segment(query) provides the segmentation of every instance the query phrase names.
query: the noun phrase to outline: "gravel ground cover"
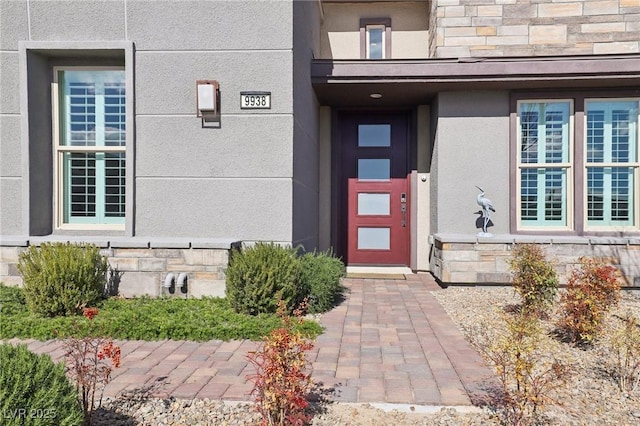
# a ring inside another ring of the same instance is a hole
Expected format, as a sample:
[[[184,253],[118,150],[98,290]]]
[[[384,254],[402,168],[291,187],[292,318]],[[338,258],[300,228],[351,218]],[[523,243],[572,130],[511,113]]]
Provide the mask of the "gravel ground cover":
[[[101,409],[94,413],[94,425],[107,426],[142,425],[149,426],[189,426],[194,425],[249,426],[259,425],[261,418],[255,411],[249,402],[227,402],[212,400],[179,400],[170,398],[162,400],[154,399],[139,401],[121,399],[104,401]],[[318,426],[340,426],[344,425],[359,426],[411,426],[480,425],[487,424],[488,414],[464,414],[448,407],[431,414],[412,414],[395,410],[385,411],[367,404],[358,404],[330,403],[318,408],[311,425]]]
[[[543,342],[543,350],[563,361],[573,364],[573,373],[568,382],[555,396],[561,405],[555,404],[547,407],[544,423],[552,425],[640,425],[640,388],[628,394],[620,391],[615,380],[610,373],[610,366],[613,356],[604,339],[585,350],[559,341],[552,334],[558,314],[556,309],[544,323],[548,333]],[[248,402],[235,403],[207,400],[147,399],[136,396],[104,400],[102,409],[95,413],[95,425],[147,425],[151,426],[176,425],[254,425],[261,419]],[[477,409],[472,412],[464,412],[448,408],[420,414],[395,410],[385,411],[367,404],[319,403],[313,422],[315,426],[358,425],[500,425],[497,415],[489,408]],[[489,329],[501,327],[501,317],[508,308],[517,304],[519,300],[511,288],[499,287],[451,287],[433,293],[458,327],[470,341],[474,341],[480,326]],[[609,314],[606,327],[619,326],[619,318],[629,311],[640,318],[640,292],[624,294],[619,306]]]
[[[573,372],[567,384],[558,390],[555,399],[561,403],[548,406],[546,412],[546,423],[554,425],[640,425],[640,388],[629,394],[621,391],[611,373],[611,365],[615,358],[607,342],[607,333],[590,348],[580,348],[560,341],[553,333],[560,314],[557,305],[544,322],[545,335],[541,349],[550,355],[573,366]],[[473,287],[465,288],[459,287],[433,293],[455,323],[470,341],[474,341],[480,327],[492,328],[501,326],[501,317],[505,311],[519,303],[519,299],[511,288]],[[610,330],[621,325],[620,318],[629,312],[640,318],[640,292],[623,292],[619,306],[613,309],[606,318],[605,330]]]

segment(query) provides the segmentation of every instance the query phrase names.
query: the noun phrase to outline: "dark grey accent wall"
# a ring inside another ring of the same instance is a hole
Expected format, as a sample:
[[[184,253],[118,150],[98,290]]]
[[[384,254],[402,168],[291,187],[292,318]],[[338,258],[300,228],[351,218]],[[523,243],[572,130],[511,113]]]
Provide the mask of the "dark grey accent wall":
[[[314,52],[319,52],[320,28],[320,12],[317,2],[293,1],[293,18],[294,22],[293,33],[293,104],[294,118],[293,141],[293,194],[292,217],[292,241],[294,245],[302,244],[307,250],[314,250],[318,247],[319,210],[319,106],[311,84],[310,65]]]
[[[27,70],[28,156],[25,160],[28,165],[28,188],[29,206],[28,210],[29,218],[29,235],[46,235],[51,233],[53,224],[53,159],[51,99],[51,88],[52,75],[50,65],[47,57],[32,52],[26,54]]]

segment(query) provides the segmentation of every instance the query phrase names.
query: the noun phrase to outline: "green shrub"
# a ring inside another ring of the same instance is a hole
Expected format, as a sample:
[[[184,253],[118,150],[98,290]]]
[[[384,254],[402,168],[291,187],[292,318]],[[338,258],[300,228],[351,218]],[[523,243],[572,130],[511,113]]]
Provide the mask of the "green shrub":
[[[515,290],[521,296],[523,309],[539,314],[553,304],[556,296],[559,282],[557,273],[553,267],[552,263],[546,260],[543,250],[540,246],[532,244],[524,244],[520,245],[515,245],[512,251],[511,258],[507,260],[513,275],[512,280],[512,284]]]
[[[139,340],[160,340],[165,339],[198,341],[240,339],[258,340],[280,324],[276,315],[270,314],[251,316],[236,313],[226,298],[159,298],[141,297],[133,299],[113,298],[107,299],[98,304],[100,315],[92,320],[97,326],[104,330],[104,334],[114,339]],[[70,336],[84,337],[91,335],[91,329],[83,325],[84,321],[78,321],[78,317],[41,317],[29,313],[24,304],[19,309],[5,313],[4,306],[0,312],[0,339],[27,338],[45,340]],[[312,338],[322,333],[322,328],[316,321],[305,321],[298,330],[304,335]]]
[[[25,309],[26,302],[23,290],[18,287],[8,286],[3,283],[0,283],[0,315],[10,315],[18,313]]]
[[[302,280],[308,286],[310,291],[309,298],[309,313],[320,313],[325,312],[333,308],[337,299],[344,290],[340,280],[345,274],[345,266],[341,259],[335,257],[330,250],[325,252],[311,253],[306,253],[301,257],[302,265]]]
[[[45,354],[39,355],[30,352],[25,345],[15,346],[3,343],[0,347],[0,404],[2,424],[7,426],[14,425],[50,425],[55,426],[78,425],[82,424],[84,420],[83,414],[75,388],[65,376],[63,363],[54,364],[50,356]]]
[[[607,265],[602,260],[580,257],[580,267],[573,270],[568,282],[566,291],[561,298],[562,317],[560,321],[560,326],[567,334],[572,342],[585,344],[590,343],[601,334],[603,322],[607,312],[620,301],[620,284],[618,280],[618,271],[613,266]]]
[[[252,246],[246,247],[242,250],[233,250],[226,273],[226,295],[235,312],[253,315],[276,312],[278,295],[290,310],[299,305],[309,292],[308,288],[302,280],[302,263],[297,254],[297,250],[289,246],[281,246],[274,243],[257,243]]]
[[[102,256],[96,246],[57,243],[53,244],[45,243],[39,248],[32,246],[20,256],[18,267],[24,282],[24,294],[30,311],[43,316],[51,316],[77,314],[81,313],[84,307],[93,306],[101,299],[106,283],[106,274],[108,267],[107,259]]]

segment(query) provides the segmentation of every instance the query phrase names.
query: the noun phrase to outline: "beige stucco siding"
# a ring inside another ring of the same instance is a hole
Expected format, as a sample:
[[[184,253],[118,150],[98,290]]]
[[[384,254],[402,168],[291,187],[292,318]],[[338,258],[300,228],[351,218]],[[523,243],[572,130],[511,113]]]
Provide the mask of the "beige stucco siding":
[[[406,3],[390,3],[376,4],[374,8],[367,4],[345,4],[323,3],[324,16],[321,31],[321,58],[328,59],[360,59],[360,18],[390,18],[392,31],[391,54],[391,59],[427,58],[429,53],[428,17],[429,13],[426,2],[408,2]]]

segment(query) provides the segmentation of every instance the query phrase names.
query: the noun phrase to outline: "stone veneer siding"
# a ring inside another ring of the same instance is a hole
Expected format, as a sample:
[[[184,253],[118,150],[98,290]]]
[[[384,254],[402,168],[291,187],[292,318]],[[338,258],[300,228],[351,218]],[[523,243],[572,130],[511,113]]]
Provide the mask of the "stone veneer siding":
[[[163,287],[167,273],[173,273],[176,277],[181,273],[187,273],[187,290],[185,295],[178,288],[174,293],[175,295],[193,297],[211,296],[216,297],[225,297],[225,273],[228,263],[230,249],[237,243],[223,242],[219,243],[161,242],[138,241],[132,242],[103,242],[90,242],[101,248],[101,253],[107,257],[111,268],[117,272],[117,288],[120,295],[130,297],[145,295],[154,296],[167,295],[168,293]],[[20,253],[25,252],[30,245],[39,245],[39,242],[18,241],[10,243],[3,241],[0,247],[0,281],[10,285],[23,285],[17,267]]]
[[[619,269],[623,276],[623,286],[640,287],[640,238],[613,238],[595,237],[591,238],[507,236],[496,236],[487,238],[451,235],[435,235],[431,265],[432,271],[438,280],[446,284],[502,284],[510,282],[510,273],[506,260],[510,256],[513,245],[519,243],[534,243],[542,245],[549,260],[554,262],[558,271],[561,284],[566,284],[569,272],[578,264],[578,258],[582,256],[600,258]]]
[[[551,55],[640,53],[640,0],[565,0],[561,2],[554,0],[438,0],[435,12],[435,42],[432,46],[432,56],[443,58],[497,56],[528,56]]]
[[[437,56],[437,46],[438,48],[437,37],[438,33],[435,29],[437,28],[438,14],[439,7],[437,1],[431,1],[431,8],[429,12],[429,57],[433,58]]]

